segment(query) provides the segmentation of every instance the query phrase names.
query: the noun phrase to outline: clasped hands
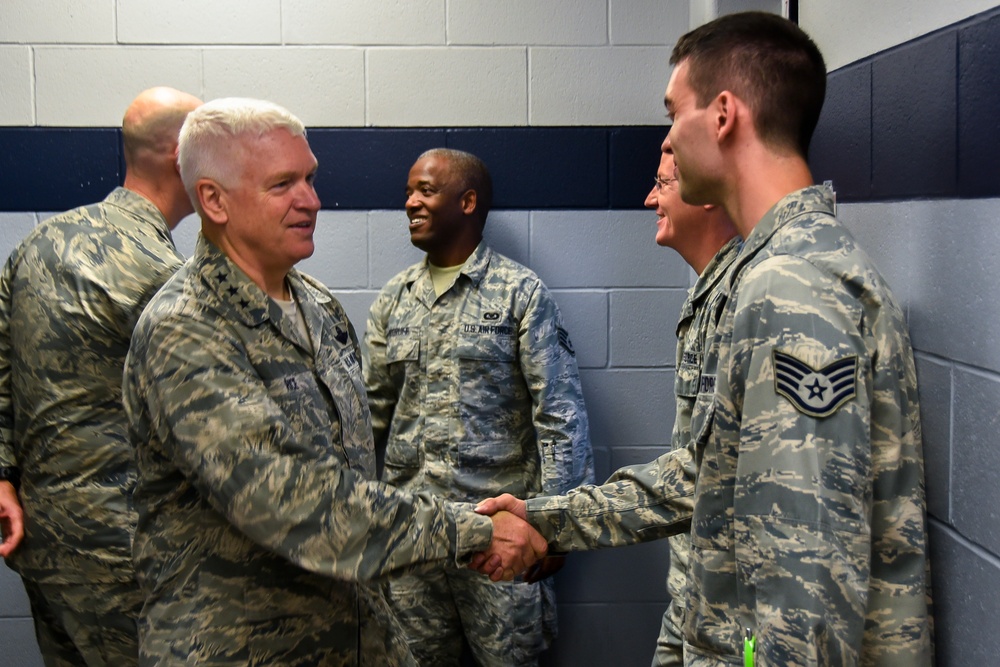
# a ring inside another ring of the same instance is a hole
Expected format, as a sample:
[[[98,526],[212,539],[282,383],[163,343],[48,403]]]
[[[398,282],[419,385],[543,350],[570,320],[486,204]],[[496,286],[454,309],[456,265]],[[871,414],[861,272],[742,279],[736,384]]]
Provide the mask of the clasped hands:
[[[504,494],[498,497],[485,500],[475,508],[478,513],[490,516],[493,522],[493,540],[488,550],[475,555],[468,567],[487,576],[493,581],[511,581],[517,576],[526,572],[524,580],[531,583],[552,575],[562,567],[563,557],[545,558],[547,551],[547,541],[528,522],[525,502],[509,494]]]

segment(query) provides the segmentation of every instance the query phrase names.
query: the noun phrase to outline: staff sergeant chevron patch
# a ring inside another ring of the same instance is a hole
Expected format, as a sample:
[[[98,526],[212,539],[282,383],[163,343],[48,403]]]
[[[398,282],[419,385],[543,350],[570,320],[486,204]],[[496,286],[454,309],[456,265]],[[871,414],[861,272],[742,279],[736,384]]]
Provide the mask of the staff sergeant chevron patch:
[[[857,370],[858,359],[856,355],[851,355],[835,361],[821,369],[815,369],[791,355],[773,349],[773,358],[775,377],[775,391],[789,400],[798,411],[810,416],[820,418],[830,416],[843,404],[856,396]]]
[[[575,357],[575,351],[567,331],[561,327],[558,327],[558,338],[561,345],[570,355]]]

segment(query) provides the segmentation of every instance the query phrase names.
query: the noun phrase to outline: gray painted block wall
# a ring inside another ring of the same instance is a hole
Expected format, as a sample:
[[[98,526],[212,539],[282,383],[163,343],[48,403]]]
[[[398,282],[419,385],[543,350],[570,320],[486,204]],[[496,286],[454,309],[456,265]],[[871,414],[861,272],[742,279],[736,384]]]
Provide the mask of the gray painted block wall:
[[[916,201],[840,205],[839,214],[874,259],[906,309],[916,356],[921,404],[930,533],[937,665],[944,667],[997,665],[994,637],[1000,625],[1000,486],[997,482],[1000,465],[1000,321],[1000,302],[997,298],[996,259],[1000,254],[1000,199]]]

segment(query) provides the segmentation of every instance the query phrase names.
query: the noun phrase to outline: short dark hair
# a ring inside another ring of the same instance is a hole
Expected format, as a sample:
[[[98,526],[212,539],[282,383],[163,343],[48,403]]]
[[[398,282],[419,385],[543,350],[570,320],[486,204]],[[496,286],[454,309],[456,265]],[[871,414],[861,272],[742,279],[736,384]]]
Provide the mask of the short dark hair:
[[[688,80],[697,97],[697,103],[703,108],[722,91],[729,90],[746,102],[752,113],[756,130],[762,141],[776,147],[792,149],[807,158],[809,145],[821,111],[826,89],[826,67],[821,53],[810,37],[792,22],[777,15],[764,12],[741,12],[720,17],[685,34],[675,45],[669,62],[674,65],[686,60],[688,64]]]
[[[460,178],[463,192],[473,190],[477,193],[476,206],[476,214],[483,225],[492,206],[493,192],[492,178],[486,165],[480,158],[468,152],[446,148],[435,148],[424,152],[418,159],[429,157],[439,157],[447,160],[454,174]]]

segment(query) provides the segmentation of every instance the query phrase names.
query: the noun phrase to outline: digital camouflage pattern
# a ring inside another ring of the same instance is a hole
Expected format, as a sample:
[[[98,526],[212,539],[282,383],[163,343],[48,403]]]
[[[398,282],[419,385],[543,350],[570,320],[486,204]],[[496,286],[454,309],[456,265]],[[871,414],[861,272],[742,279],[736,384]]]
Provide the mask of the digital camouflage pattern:
[[[27,581],[46,586],[27,586],[34,611],[58,606],[58,601],[40,598],[41,592],[79,584],[92,585],[90,604],[75,608],[79,615],[73,622],[42,628],[53,616],[36,616],[41,650],[49,664],[59,664],[60,656],[105,652],[133,657],[116,665],[136,663],[135,620],[141,601],[134,583],[130,541],[136,517],[130,499],[136,476],[121,399],[121,375],[133,327],[146,302],[181,263],[166,220],[154,204],[135,192],[117,187],[103,201],[57,215],[34,228],[10,256],[0,277],[0,466],[18,465],[22,471],[20,498],[24,511],[25,539],[6,562]],[[118,648],[110,638],[103,647],[89,645],[99,633],[94,627],[97,605],[118,610],[133,629]],[[112,599],[95,599],[98,590],[111,590]],[[62,637],[60,645],[46,641]]]
[[[390,280],[371,307],[365,339],[365,376],[376,446],[385,450],[384,481],[410,491],[425,491],[449,500],[474,502],[506,492],[522,497],[563,493],[594,478],[588,421],[574,351],[559,311],[546,287],[533,272],[480,243],[446,292],[437,297],[425,259]],[[481,664],[522,664],[545,649],[556,630],[553,582],[549,578],[537,584],[511,583],[499,587],[485,578],[447,572],[435,582],[392,581],[392,603],[424,665],[444,664],[449,648],[460,649],[462,626]],[[517,623],[527,608],[543,610],[534,622]],[[473,627],[493,627],[492,633],[473,636]],[[458,645],[439,641],[459,634]]]
[[[671,438],[671,450],[683,449],[689,446],[691,438],[691,417],[697,397],[703,363],[725,303],[724,278],[742,248],[742,239],[734,237],[721,247],[702,272],[683,304],[676,329],[677,340],[675,364],[675,418]],[[671,600],[664,614],[653,663],[654,667],[667,667],[683,665],[683,614],[690,548],[690,536],[686,532],[669,537],[670,561],[667,579],[667,590]],[[694,460],[689,458],[689,473],[693,478],[695,474]]]
[[[287,278],[311,339],[304,342],[291,318],[216,247],[200,236],[194,256],[151,302],[137,326],[125,373],[125,398],[139,469],[136,503],[139,515],[134,549],[138,579],[147,597],[140,624],[142,665],[407,665],[411,661],[375,579],[423,568],[442,567],[490,546],[492,523],[467,505],[445,504],[427,495],[408,495],[371,479],[375,462],[356,335],[341,306],[319,282],[292,269]]]
[[[843,664],[906,666],[933,664],[921,438],[915,368],[903,314],[869,258],[834,217],[830,190],[812,187],[787,195],[756,225],[730,275],[727,304],[708,357],[692,419],[693,447],[698,467],[691,532],[692,546],[684,632],[688,665],[739,664],[746,628],[756,635],[756,665]],[[557,549],[579,549],[626,544],[667,535],[683,526],[692,489],[682,466],[691,449],[667,454],[647,465],[619,470],[604,487],[586,487],[561,498],[528,500],[529,517]],[[787,355],[813,371],[775,371],[775,355]]]
[[[573,349],[557,306],[546,287],[533,272],[480,244],[464,265],[451,288],[437,298],[425,260],[398,274],[384,287],[371,308],[365,340],[365,376],[376,446],[385,448],[385,481],[406,488],[419,488],[456,501],[475,502],[507,491],[520,497],[563,493],[593,478],[593,456],[589,436],[589,425]]]
[[[494,583],[475,571],[466,569],[447,569],[402,577],[390,581],[391,596],[390,603],[400,621],[417,664],[432,667],[458,666],[462,664],[463,642],[467,641],[477,667],[525,667],[538,664],[540,654],[551,639],[549,633],[555,630],[555,603],[553,587],[527,583],[519,580]],[[552,582],[551,578],[538,583]]]
[[[107,583],[42,584],[25,579],[24,584],[35,622],[35,633],[46,667],[123,667],[136,665],[138,658],[137,616],[144,600],[133,578],[127,581]]]
[[[164,217],[152,203],[130,190],[116,188],[104,201],[55,216],[36,227],[10,256],[0,277],[0,464],[22,467],[21,500],[25,510],[25,539],[9,561],[25,578],[46,583],[124,582],[132,579],[130,542],[134,519],[129,494],[135,479],[121,397],[121,375],[133,327],[147,301],[181,263]]]

